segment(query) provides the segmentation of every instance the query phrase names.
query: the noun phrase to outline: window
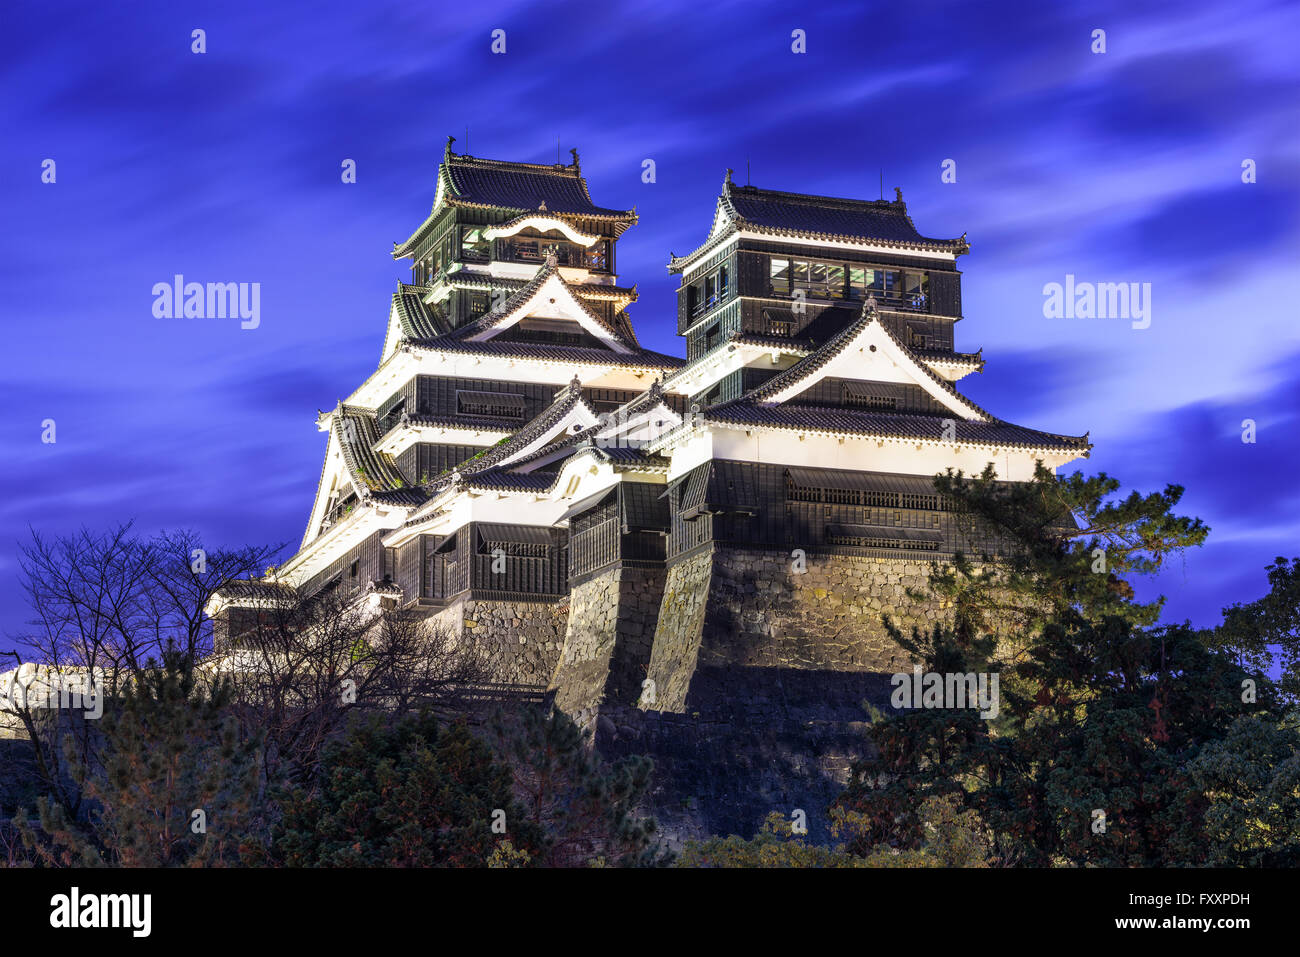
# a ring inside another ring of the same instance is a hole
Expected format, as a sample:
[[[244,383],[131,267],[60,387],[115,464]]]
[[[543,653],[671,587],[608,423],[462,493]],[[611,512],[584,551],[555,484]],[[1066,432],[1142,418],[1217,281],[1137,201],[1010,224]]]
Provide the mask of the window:
[[[537,262],[542,260],[544,256],[543,246],[541,240],[533,238],[512,237],[510,244],[511,259],[528,262]]]
[[[461,260],[466,261],[487,261],[490,257],[491,241],[484,237],[482,227],[464,227],[461,246]]]
[[[710,275],[704,279],[704,299],[706,308],[711,307],[717,303],[718,299],[716,287],[716,276]]]
[[[926,311],[928,306],[928,274],[921,272],[914,272],[910,271],[903,273],[902,289],[903,307],[910,310]]]
[[[867,273],[867,287],[870,293],[878,298],[892,298],[897,295],[900,282],[900,273],[895,270],[869,269]]]
[[[475,391],[457,390],[457,407],[460,414],[483,417],[503,418],[523,420],[525,411],[524,396],[515,394]]]
[[[826,293],[828,298],[835,299],[844,299],[845,268],[841,265],[827,265],[826,270]]]
[[[378,422],[378,431],[380,435],[384,435],[394,427],[400,419],[405,410],[406,401],[404,396],[382,413],[380,414]]]
[[[795,324],[792,313],[788,310],[777,310],[765,309],[762,314],[765,321],[768,335],[782,338],[789,337],[794,334]]]
[[[854,407],[876,410],[894,411],[897,407],[897,398],[893,396],[868,395],[846,390],[844,397],[845,404]]]
[[[790,290],[790,260],[773,258],[770,261],[770,285],[772,293],[782,295],[788,295]]]
[[[729,277],[727,268],[724,264],[718,271],[718,294],[719,300],[725,300],[729,291]]]
[[[586,249],[584,256],[584,263],[587,268],[600,271],[608,270],[608,242],[602,239]]]
[[[357,559],[351,562],[349,570],[349,577],[353,579],[358,578],[359,563]]]
[[[848,270],[849,277],[848,298],[862,301],[866,296],[867,280],[866,276],[868,271],[863,267],[850,266]]]

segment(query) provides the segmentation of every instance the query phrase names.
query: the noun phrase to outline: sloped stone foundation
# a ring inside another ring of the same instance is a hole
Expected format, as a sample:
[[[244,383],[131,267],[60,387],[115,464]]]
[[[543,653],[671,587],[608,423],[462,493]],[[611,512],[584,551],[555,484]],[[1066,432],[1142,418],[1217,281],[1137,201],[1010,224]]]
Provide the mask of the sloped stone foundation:
[[[617,566],[572,589],[564,644],[552,682],[557,707],[571,715],[605,704],[634,704],[640,696],[647,671],[663,589],[665,571],[661,568],[639,568]]]
[[[869,755],[867,705],[888,708],[892,674],[911,670],[912,662],[886,633],[880,615],[889,614],[903,629],[931,627],[941,613],[933,602],[912,603],[905,590],[924,587],[930,568],[926,561],[838,555],[809,555],[801,567],[783,553],[713,546],[667,568],[646,669],[653,686],[635,698],[595,695],[605,673],[599,638],[578,639],[577,621],[600,623],[592,634],[609,635],[612,601],[625,599],[612,580],[581,593],[577,588],[565,654],[554,683],[557,705],[591,730],[596,748],[607,758],[644,753],[656,762],[648,808],[672,844],[712,834],[753,835],[769,812],[804,811],[812,840],[831,841],[828,808],[846,785],[852,763]]]

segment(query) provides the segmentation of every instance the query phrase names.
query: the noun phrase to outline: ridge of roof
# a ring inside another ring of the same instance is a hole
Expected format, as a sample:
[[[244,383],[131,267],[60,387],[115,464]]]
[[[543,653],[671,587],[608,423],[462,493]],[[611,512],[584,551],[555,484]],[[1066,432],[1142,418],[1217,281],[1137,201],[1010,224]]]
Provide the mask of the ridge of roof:
[[[464,478],[495,466],[521,447],[525,447],[558,423],[582,400],[582,385],[580,380],[575,376],[568,385],[559,391],[551,404],[507,439],[486,450],[478,456],[466,461],[430,486],[440,488],[459,477]]]
[[[918,439],[956,444],[972,444],[1040,450],[1088,452],[1092,448],[1088,435],[1072,436],[1046,432],[997,419],[987,422],[971,421],[923,413],[903,413],[807,404],[791,404],[763,406],[739,400],[705,410],[702,414],[705,420],[722,424],[745,426],[759,425],[802,431],[857,434],[904,440]],[[946,436],[944,427],[950,423],[953,431]]]

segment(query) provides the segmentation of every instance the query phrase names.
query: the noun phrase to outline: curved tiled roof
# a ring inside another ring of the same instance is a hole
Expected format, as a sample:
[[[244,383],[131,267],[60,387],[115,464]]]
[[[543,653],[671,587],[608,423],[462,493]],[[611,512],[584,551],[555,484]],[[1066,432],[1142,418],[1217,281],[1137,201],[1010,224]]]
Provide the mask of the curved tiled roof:
[[[523,426],[509,438],[460,465],[457,470],[463,478],[480,473],[495,466],[504,459],[535,441],[541,436],[558,425],[582,400],[582,384],[575,376],[570,384],[558,392],[552,404]],[[451,475],[447,474],[434,483],[434,487],[441,487],[450,481]]]
[[[375,412],[340,404],[336,410],[333,428],[339,442],[344,462],[355,484],[373,494],[393,491],[409,491],[407,481],[389,454],[375,451],[373,447],[380,437]]]
[[[636,219],[633,211],[598,207],[591,199],[586,182],[577,164],[549,165],[485,159],[449,152],[442,166],[448,188],[447,201],[454,205],[479,206],[532,212],[544,207],[545,211],[603,218]]]
[[[997,421],[996,417],[962,394],[947,380],[935,372],[886,325],[880,322],[875,298],[868,296],[857,319],[847,325],[821,347],[741,397],[730,402],[762,401],[805,379],[836,356],[856,338],[862,330],[876,322],[883,332],[903,354],[911,358],[917,369],[945,392],[990,421]]]
[[[487,159],[452,152],[450,146],[455,137],[450,137],[438,175],[442,206],[493,209],[515,212],[545,211],[560,216],[578,216],[608,220],[614,225],[616,234],[637,221],[636,210],[618,210],[594,205],[582,174],[574,150],[574,163],[550,165]],[[428,218],[405,240],[394,244],[393,257],[397,259],[412,255],[418,242],[427,235],[441,207],[436,200]]]
[[[622,345],[634,347],[638,344],[626,319],[618,326],[612,325],[592,310],[576,291],[559,273],[558,259],[552,250],[548,255],[533,277],[517,289],[499,305],[473,321],[462,326],[454,331],[453,336],[458,339],[466,339],[476,334],[495,327],[531,299],[551,276],[556,276],[572,297],[574,301],[591,322],[610,333]]]
[[[845,241],[897,247],[934,249],[961,255],[970,249],[964,235],[955,239],[938,239],[920,235],[900,198],[894,201],[873,201],[788,192],[732,184],[728,169],[715,215],[715,226],[721,216],[726,225],[711,234],[703,244],[687,255],[670,259],[669,271],[678,271],[739,229],[827,241]]]
[[[416,287],[405,284],[399,284],[399,290],[393,295],[392,300],[402,332],[402,339],[420,339],[431,338],[443,335],[451,331],[451,326],[444,312],[436,306],[427,305],[418,291],[421,287]]]

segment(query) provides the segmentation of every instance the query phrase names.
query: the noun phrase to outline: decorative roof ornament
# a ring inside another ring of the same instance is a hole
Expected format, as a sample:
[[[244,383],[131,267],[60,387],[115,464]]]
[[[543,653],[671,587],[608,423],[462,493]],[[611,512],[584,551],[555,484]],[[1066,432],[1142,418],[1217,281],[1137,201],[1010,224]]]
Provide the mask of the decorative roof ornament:
[[[452,145],[457,139],[453,136],[449,135],[446,142],[444,155],[444,159],[448,161],[452,158],[453,153],[452,150]]]
[[[733,180],[732,178],[733,176],[734,170],[730,168],[726,168],[724,178],[724,186],[727,185],[732,184]]]
[[[895,202],[901,204],[903,201],[902,191],[900,187],[896,187],[894,188],[896,196]]]
[[[570,151],[572,158],[572,166],[575,170],[580,169],[579,157],[577,148],[571,148]]]
[[[541,212],[546,212],[547,210],[546,204],[544,198],[539,204],[538,210]]]
[[[878,318],[878,304],[874,294],[870,294],[865,301],[863,307],[863,315],[872,318]]]

